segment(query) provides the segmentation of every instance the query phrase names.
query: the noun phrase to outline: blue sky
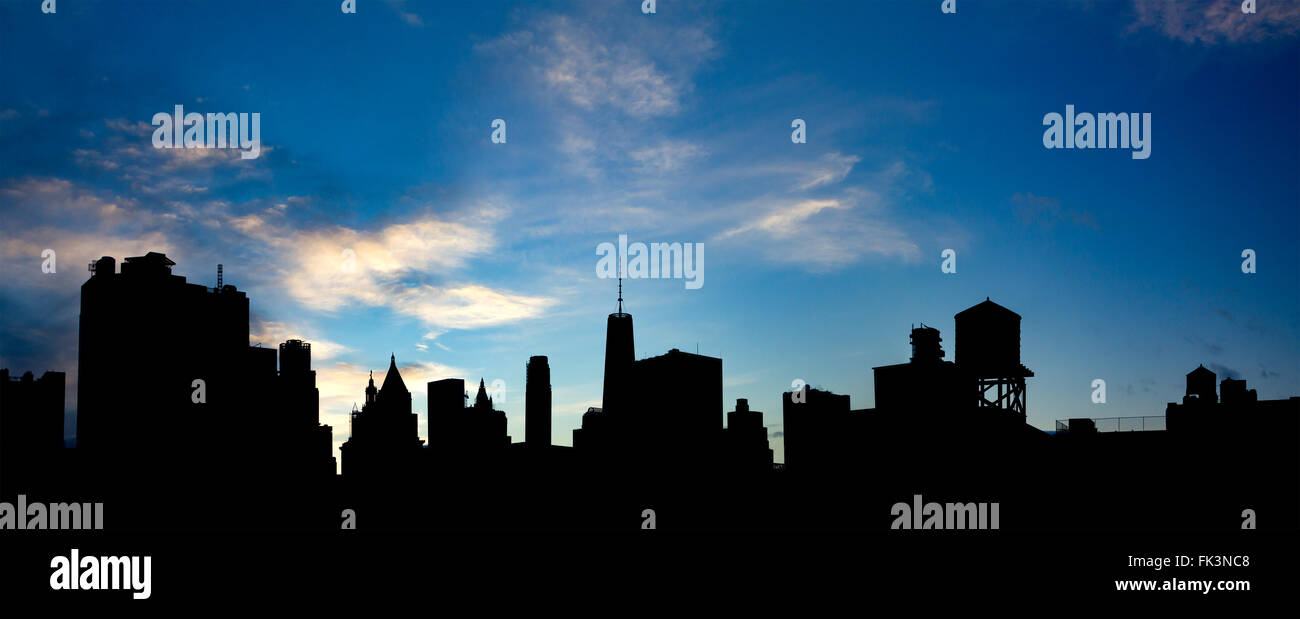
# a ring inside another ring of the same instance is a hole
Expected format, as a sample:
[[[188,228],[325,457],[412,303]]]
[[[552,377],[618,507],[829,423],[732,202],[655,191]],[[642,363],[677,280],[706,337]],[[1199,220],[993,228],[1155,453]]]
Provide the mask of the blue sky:
[[[911,324],[938,326],[952,359],[952,315],[987,296],[1023,315],[1022,360],[1038,375],[1029,382],[1029,422],[1044,429],[1063,418],[1158,415],[1183,393],[1183,375],[1198,364],[1247,379],[1263,399],[1300,395],[1299,94],[1300,3],[1262,1],[1255,15],[1242,15],[1235,2],[959,2],[956,15],[941,14],[939,0],[799,4],[658,2],[656,14],[642,15],[639,2],[424,3],[359,0],[357,14],[341,14],[338,2],[239,3],[61,2],[52,16],[33,2],[0,2],[0,368],[69,372],[69,409],[75,408],[77,293],[90,259],[165,251],[191,280],[212,286],[218,262],[252,301],[254,341],[270,346],[292,335],[313,341],[324,420],[344,441],[350,404],[362,400],[367,374],[396,354],[426,437],[424,383],[449,376],[504,381],[509,432],[523,440],[524,365],[531,354],[551,357],[555,443],[568,444],[584,410],[599,405],[605,316],[615,308],[615,283],[596,278],[596,245],[617,240],[705,243],[705,286],[688,291],[681,280],[634,280],[625,285],[626,309],[635,316],[638,358],[677,348],[723,357],[726,410],[741,396],[762,412],[782,461],[780,395],[796,379],[852,397],[854,408],[873,406],[871,367],[906,361]],[[230,150],[154,150],[150,118],[177,105],[189,111],[261,113],[262,155],[249,161]],[[1152,113],[1152,156],[1134,161],[1125,150],[1045,150],[1042,117],[1069,104],[1081,112]],[[58,273],[40,272],[43,248],[58,251]],[[1090,402],[1094,378],[1107,380],[1107,403]],[[795,117],[807,122],[807,143],[790,142]],[[507,121],[507,143],[489,140],[496,117]],[[1257,273],[1240,272],[1245,248],[1257,251]],[[939,270],[945,248],[957,253],[956,274]],[[344,249],[355,251],[355,270],[339,268]]]

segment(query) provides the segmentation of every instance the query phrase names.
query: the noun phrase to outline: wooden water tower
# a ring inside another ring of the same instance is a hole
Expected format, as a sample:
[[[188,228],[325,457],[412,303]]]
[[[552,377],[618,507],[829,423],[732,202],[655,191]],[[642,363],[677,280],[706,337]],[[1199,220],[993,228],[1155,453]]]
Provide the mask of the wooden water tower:
[[[1008,411],[1023,420],[1026,414],[1026,379],[1035,375],[1020,362],[1020,315],[993,302],[986,297],[986,300],[955,315],[955,361],[962,373],[975,381],[978,393],[977,405],[981,408],[996,408]]]

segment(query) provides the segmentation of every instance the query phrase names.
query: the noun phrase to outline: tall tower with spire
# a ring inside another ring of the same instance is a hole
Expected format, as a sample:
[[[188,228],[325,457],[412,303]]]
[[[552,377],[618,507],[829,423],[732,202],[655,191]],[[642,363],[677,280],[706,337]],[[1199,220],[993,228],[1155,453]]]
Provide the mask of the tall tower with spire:
[[[618,284],[618,303],[617,312],[609,314],[607,321],[607,332],[602,407],[604,412],[617,414],[627,410],[628,394],[632,366],[635,359],[632,316],[623,311],[622,285],[620,276]]]

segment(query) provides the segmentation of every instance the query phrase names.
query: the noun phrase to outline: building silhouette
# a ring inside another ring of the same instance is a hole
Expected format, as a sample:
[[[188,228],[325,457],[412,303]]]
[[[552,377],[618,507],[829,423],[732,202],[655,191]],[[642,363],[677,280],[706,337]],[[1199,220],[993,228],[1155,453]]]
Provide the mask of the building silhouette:
[[[231,284],[216,289],[186,282],[185,278],[171,273],[175,263],[160,253],[151,252],[143,256],[125,258],[117,274],[113,257],[103,257],[91,264],[91,277],[82,285],[79,345],[77,435],[79,449],[126,454],[182,452],[200,466],[217,461],[225,446],[206,426],[209,413],[233,415],[246,392],[240,382],[266,378],[243,369],[250,366],[264,374],[267,352],[249,348],[248,298]]]
[[[441,464],[459,450],[462,438],[465,433],[464,411],[468,397],[463,379],[449,378],[427,383],[427,401],[426,418],[428,430],[428,448],[431,458]]]
[[[423,443],[418,434],[418,416],[412,412],[411,394],[405,385],[392,354],[389,367],[380,388],[376,389],[372,372],[365,390],[365,402],[360,410],[354,409],[350,418],[350,437],[341,445],[342,475],[362,479],[377,479],[413,469],[418,463]]]
[[[742,473],[768,473],[772,471],[774,462],[774,454],[769,442],[766,428],[763,424],[763,412],[751,410],[747,398],[738,398],[734,411],[726,413],[727,421],[724,437],[724,462],[727,469]]]
[[[19,377],[11,377],[9,369],[0,369],[0,488],[19,487],[44,482],[42,472],[48,471],[57,460],[64,447],[65,373],[46,371],[37,379],[30,370]]]
[[[335,476],[331,427],[319,423],[318,397],[307,345],[290,340],[278,349],[249,345],[249,300],[243,292],[223,281],[220,269],[216,288],[191,283],[171,271],[175,263],[162,253],[150,252],[145,255],[125,258],[118,273],[116,259],[105,256],[90,265],[91,276],[83,283],[79,324],[77,446],[56,469],[71,472],[67,485],[83,493],[104,497],[117,505],[122,520],[142,529],[225,525],[226,515],[206,508],[214,496],[240,495],[249,501],[270,501],[256,523],[297,523],[310,526],[317,516],[312,510]],[[184,523],[166,515],[173,510],[190,514]],[[216,423],[238,424],[239,432],[231,435]]]
[[[622,282],[620,277],[618,285],[617,311],[607,316],[606,342],[601,407],[591,407],[583,414],[581,427],[572,431],[574,449],[582,449],[590,456],[598,456],[602,459],[613,457],[616,452],[615,445],[621,440],[617,435],[625,424],[619,416],[626,416],[631,405],[632,367],[635,361],[635,353],[632,316],[623,311]]]
[[[635,360],[633,329],[633,320],[631,315],[623,311],[622,283],[619,279],[618,310],[607,317],[607,327],[602,404],[602,412],[609,414],[625,413],[630,406],[629,395],[632,367]]]
[[[529,359],[526,369],[525,423],[525,441],[528,446],[534,448],[546,448],[551,446],[552,402],[552,395],[550,379],[550,371],[547,356],[534,356]]]
[[[263,435],[272,443],[266,449],[286,451],[285,464],[301,474],[316,478],[330,478],[336,474],[337,462],[334,453],[332,426],[319,423],[319,391],[316,386],[316,371],[311,369],[311,344],[292,339],[279,345],[279,364],[278,383],[273,390],[278,399],[273,407],[275,413],[268,415],[267,423],[273,427]]]
[[[299,342],[281,346],[286,371],[277,372],[277,350],[249,345],[249,300],[231,284],[209,289],[172,273],[175,263],[163,254],[151,252],[143,256],[125,258],[118,274],[113,257],[104,257],[91,264],[91,276],[82,286],[78,375],[77,448],[111,455],[115,458],[170,461],[193,476],[231,478],[229,466],[242,469],[239,473],[265,480],[269,472],[297,473],[301,467],[317,475],[332,474],[331,427],[319,425],[315,374],[310,369],[310,352]],[[213,419],[240,419],[247,427],[238,446],[210,428]],[[241,454],[231,463],[225,454],[233,449]]]
[[[912,355],[908,363],[873,367],[875,391],[875,409],[881,411],[899,411],[918,407],[928,409],[951,410],[970,403],[970,395],[975,393],[975,385],[963,390],[964,383],[974,382],[958,369],[957,363],[943,360],[945,354],[941,346],[942,339],[937,329],[923,325],[911,331]]]
[[[1227,378],[1220,382],[1216,393],[1217,374],[1201,365],[1186,375],[1186,391],[1181,403],[1169,403],[1166,408],[1167,430],[1171,432],[1210,436],[1243,431],[1254,433],[1271,433],[1277,431],[1277,422],[1300,403],[1300,399],[1294,397],[1284,400],[1260,400],[1255,389],[1247,389],[1247,380]]]
[[[15,453],[20,450],[50,451],[64,448],[64,424],[65,376],[63,372],[45,371],[40,378],[35,378],[32,372],[25,372],[19,377],[12,377],[8,369],[0,369],[0,438],[6,453]]]
[[[506,433],[507,420],[504,412],[495,409],[492,398],[488,395],[484,381],[481,377],[473,406],[467,408],[462,412],[466,419],[465,426],[465,434],[462,440],[468,449],[477,453],[491,453],[509,446],[512,438]]]
[[[684,352],[674,348],[663,355],[634,361],[631,375],[631,402],[626,412],[621,415],[614,413],[614,419],[622,424],[617,433],[630,454],[643,466],[664,466],[677,469],[708,466],[720,449],[723,436],[722,362],[720,358]]]
[[[850,451],[850,437],[854,436],[853,425],[862,416],[853,414],[850,409],[850,397],[806,386],[798,391],[789,391],[782,394],[785,446],[785,463],[788,470],[795,471],[806,469],[811,473],[822,473],[839,470],[843,467],[846,456]]]

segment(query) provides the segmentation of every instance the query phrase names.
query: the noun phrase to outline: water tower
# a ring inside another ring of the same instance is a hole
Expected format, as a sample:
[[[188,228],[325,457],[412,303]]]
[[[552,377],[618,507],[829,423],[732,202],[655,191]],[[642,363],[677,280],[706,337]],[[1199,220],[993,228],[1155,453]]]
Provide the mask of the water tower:
[[[986,300],[955,315],[955,361],[961,371],[976,382],[978,387],[978,406],[982,408],[997,408],[1011,412],[1023,420],[1026,413],[1026,378],[1035,375],[1020,362],[1020,315],[993,302],[986,297]]]

